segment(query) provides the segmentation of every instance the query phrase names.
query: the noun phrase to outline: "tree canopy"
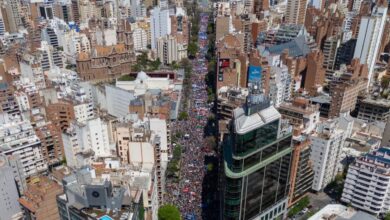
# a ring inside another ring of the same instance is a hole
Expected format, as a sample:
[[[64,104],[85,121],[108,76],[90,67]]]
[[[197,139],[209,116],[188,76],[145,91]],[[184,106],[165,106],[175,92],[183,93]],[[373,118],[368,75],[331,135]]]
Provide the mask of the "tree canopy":
[[[161,220],[179,220],[181,219],[180,214],[180,212],[177,207],[173,205],[168,204],[160,207],[158,211],[158,219]]]

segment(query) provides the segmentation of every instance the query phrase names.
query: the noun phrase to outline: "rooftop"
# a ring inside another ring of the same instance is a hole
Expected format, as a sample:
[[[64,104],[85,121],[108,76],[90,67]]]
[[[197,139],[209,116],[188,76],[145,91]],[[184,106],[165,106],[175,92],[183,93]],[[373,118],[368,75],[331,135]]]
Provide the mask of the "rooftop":
[[[351,208],[338,204],[329,204],[309,218],[308,220],[377,220],[377,218],[373,216],[361,211],[357,211]]]
[[[373,105],[385,107],[390,108],[390,100],[378,98],[379,99],[375,99],[370,97],[362,100],[363,103],[367,103]]]
[[[248,132],[258,128],[264,125],[280,118],[281,118],[281,116],[279,112],[272,106],[269,107],[264,109],[256,113],[249,115],[250,116],[245,115],[245,112],[243,108],[238,108],[234,110],[235,126],[235,131],[239,134],[244,134]]]
[[[311,51],[306,41],[305,36],[301,35],[286,43],[275,45],[268,47],[268,51],[272,54],[281,54],[286,50],[288,50],[289,55],[293,57],[298,57],[305,56],[311,52]]]

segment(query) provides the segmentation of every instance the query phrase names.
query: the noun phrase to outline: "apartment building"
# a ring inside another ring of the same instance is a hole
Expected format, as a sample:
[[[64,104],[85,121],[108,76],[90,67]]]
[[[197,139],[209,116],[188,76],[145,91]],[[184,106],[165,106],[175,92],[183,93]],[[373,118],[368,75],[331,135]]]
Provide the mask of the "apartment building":
[[[312,165],[314,172],[314,179],[312,189],[316,191],[320,191],[324,189],[330,182],[332,182],[338,173],[342,168],[340,164],[342,150],[344,146],[345,139],[350,135],[351,123],[347,121],[345,123],[343,118],[337,118],[339,119],[329,120],[319,123],[316,130],[316,133],[310,135],[309,138],[311,142],[311,153],[310,158],[313,163]]]
[[[18,119],[13,119],[12,121],[6,117],[4,117],[2,123],[0,123],[0,153],[7,157],[18,156],[21,167],[18,168],[22,174],[21,179],[28,181],[33,177],[39,174],[47,171],[47,164],[44,156],[42,152],[42,145],[40,140],[36,134],[32,126],[29,121]],[[19,187],[21,187],[21,183],[19,183]]]
[[[388,213],[390,209],[389,198],[387,191],[390,185],[390,148],[383,147],[357,158],[349,167],[341,199],[343,202],[347,203],[356,208],[367,212],[376,215]]]

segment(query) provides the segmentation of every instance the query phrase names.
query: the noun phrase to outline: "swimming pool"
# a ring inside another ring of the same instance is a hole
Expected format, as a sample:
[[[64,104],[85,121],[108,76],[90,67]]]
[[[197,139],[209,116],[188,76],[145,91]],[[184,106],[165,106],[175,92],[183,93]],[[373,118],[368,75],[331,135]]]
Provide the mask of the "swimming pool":
[[[106,215],[105,215],[101,217],[100,216],[99,220],[114,220],[112,218]]]

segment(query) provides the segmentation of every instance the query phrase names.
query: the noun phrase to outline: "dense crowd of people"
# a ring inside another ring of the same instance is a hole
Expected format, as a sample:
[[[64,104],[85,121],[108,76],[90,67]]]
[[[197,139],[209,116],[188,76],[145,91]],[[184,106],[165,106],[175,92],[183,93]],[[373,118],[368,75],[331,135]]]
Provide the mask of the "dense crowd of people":
[[[196,58],[192,61],[193,69],[191,76],[192,90],[191,94],[189,95],[190,105],[188,109],[188,120],[177,120],[171,124],[172,134],[178,133],[185,134],[180,136],[176,143],[182,147],[179,175],[178,181],[167,180],[165,202],[176,205],[180,210],[183,217],[189,220],[202,219],[202,181],[207,171],[207,167],[204,163],[204,158],[206,154],[210,154],[204,136],[204,128],[207,124],[208,116],[210,112],[210,107],[207,103],[207,87],[205,81],[205,77],[207,74],[207,61],[205,58],[208,48],[207,28],[209,18],[207,14],[201,14],[200,19],[201,19],[198,38],[199,51]]]

